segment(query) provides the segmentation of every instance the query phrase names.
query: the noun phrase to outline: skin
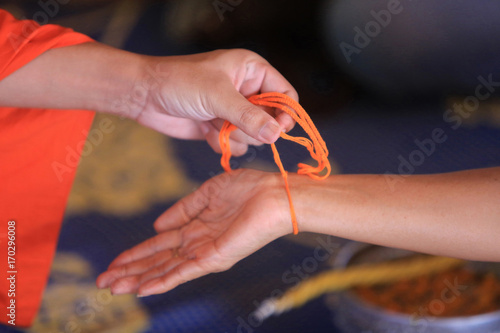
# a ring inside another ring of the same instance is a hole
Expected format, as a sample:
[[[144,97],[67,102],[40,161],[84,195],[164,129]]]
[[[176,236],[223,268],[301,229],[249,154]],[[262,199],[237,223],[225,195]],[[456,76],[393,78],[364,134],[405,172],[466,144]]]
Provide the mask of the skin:
[[[247,101],[246,97],[259,93],[275,91],[284,93],[297,100],[297,93],[287,80],[263,58],[247,49],[223,50],[184,56],[156,57],[140,55],[112,48],[99,43],[92,42],[49,50],[4,79],[0,81],[0,106],[61,109],[84,109],[114,114],[133,119],[141,124],[173,137],[185,139],[205,139],[215,151],[220,152],[217,133],[226,119],[241,129],[232,133],[231,142],[235,155],[245,154],[249,144],[257,145],[276,141],[281,131],[289,131],[294,125],[294,121],[287,114],[257,107]]]
[[[500,261],[500,246],[498,240],[500,229],[500,167],[431,175],[415,175],[403,177],[396,183],[389,183],[385,175],[334,175],[323,181],[316,181],[304,176],[289,174],[289,182],[300,231],[317,232],[370,243],[427,253],[483,261]],[[238,170],[211,178],[197,190],[178,202],[157,219],[154,226],[158,234],[118,256],[97,280],[98,288],[110,288],[114,294],[133,293],[143,296],[167,292],[180,284],[204,275],[225,270],[275,239],[292,232],[290,213],[281,175],[252,170]]]

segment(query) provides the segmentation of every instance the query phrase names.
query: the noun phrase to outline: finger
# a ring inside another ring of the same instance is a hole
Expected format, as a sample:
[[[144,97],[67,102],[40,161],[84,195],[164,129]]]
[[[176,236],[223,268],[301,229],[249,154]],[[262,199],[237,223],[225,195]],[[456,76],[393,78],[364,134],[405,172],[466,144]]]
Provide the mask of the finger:
[[[173,289],[179,285],[186,282],[201,276],[209,273],[199,270],[197,274],[193,274],[192,277],[186,276],[186,278],[182,272],[185,269],[193,269],[189,267],[194,266],[196,269],[197,265],[192,261],[188,261],[183,264],[178,266],[172,271],[168,274],[156,278],[148,281],[139,286],[136,294],[140,297],[149,296],[155,294],[161,294]]]
[[[96,283],[99,288],[106,288],[110,286],[115,281],[129,276],[140,275],[153,268],[164,263],[166,261],[173,258],[174,256],[173,250],[167,250],[145,258],[135,261],[121,265],[115,266],[111,268],[99,275],[97,279]]]
[[[155,221],[154,226],[155,230],[159,233],[163,233],[170,230],[178,229],[191,222],[207,208],[211,199],[219,196],[224,189],[229,184],[231,177],[228,173],[222,173],[206,181],[195,191],[178,201],[166,211]]]
[[[153,255],[159,252],[170,249],[180,247],[182,240],[182,238],[179,230],[173,230],[175,231],[165,232],[151,238],[130,249],[125,251],[112,261],[108,268],[109,269],[145,258]]]
[[[172,260],[167,261],[160,265],[153,267],[140,276],[139,280],[139,284],[143,284],[149,281],[167,274],[174,269],[179,265],[186,261],[186,257],[179,257],[175,258],[172,258]]]
[[[203,139],[203,134],[199,127],[199,122],[191,119],[173,117],[165,114],[157,113],[142,113],[137,120],[140,124],[144,125],[168,136],[180,139],[199,140]],[[171,125],[174,121],[175,125]]]
[[[133,275],[135,276],[129,276],[113,281],[109,287],[112,294],[115,295],[127,294],[136,293],[140,285],[139,280],[139,276],[137,275]]]
[[[231,139],[229,145],[230,147],[232,156],[241,156],[245,154],[248,150],[248,145],[232,140]],[[218,153],[222,153],[219,142],[218,136],[216,137],[212,136],[211,138],[207,138],[207,142],[214,151]]]
[[[215,249],[213,245],[204,246],[200,247],[196,252],[203,256],[203,259],[198,259],[194,258],[183,262],[164,274],[150,280],[144,283],[138,288],[138,296],[145,296],[167,292],[181,284],[211,273],[218,272],[229,269],[232,265],[232,264],[225,261]]]
[[[185,259],[178,257],[180,258],[173,258],[167,261],[160,266],[165,268],[155,267],[147,271],[143,274],[124,277],[117,280],[112,283],[110,287],[112,293],[115,294],[136,293],[140,286],[153,278],[163,275],[162,270],[169,271],[177,266],[181,263],[185,261]]]
[[[216,153],[221,153],[221,150],[219,141],[219,137],[220,131],[210,124],[204,123],[203,125],[199,125],[202,127],[202,131],[204,132],[205,138],[207,142]],[[230,137],[230,142],[229,142],[231,150],[231,154],[235,156],[240,156],[246,153],[248,149],[248,145],[245,143],[239,142],[235,140]],[[248,136],[244,135],[248,138]],[[255,141],[257,140],[252,140]]]
[[[278,109],[276,118],[275,118],[282,128],[284,128],[285,133],[290,132],[288,131],[292,130],[295,125],[295,120],[289,115],[285,112],[281,110],[279,110]]]
[[[263,143],[274,143],[278,138],[281,131],[280,124],[270,115],[260,108],[251,103],[233,87],[223,89],[223,96],[213,96],[218,100],[211,102],[214,108],[213,112],[218,117],[229,121],[251,137]]]
[[[255,74],[251,78],[246,80],[241,86],[240,90],[246,97],[260,93],[273,92],[277,92],[285,94],[297,101],[299,100],[298,94],[291,84],[283,77],[280,72],[270,65],[267,61],[263,60],[263,61],[255,63],[252,72]],[[276,119],[282,129],[286,129],[286,133],[293,128],[295,124],[295,122],[292,117],[280,110],[276,110]]]
[[[168,273],[147,281],[139,286],[137,292],[138,296],[146,296],[163,293],[173,289],[181,284],[208,274],[211,272],[204,269],[193,260],[189,260],[177,266]]]
[[[270,92],[279,92],[285,94],[289,96],[294,100],[299,101],[299,97],[297,92],[289,82],[282,76],[280,72],[270,65],[262,64],[258,64],[255,66],[259,67],[264,66],[263,70],[265,71],[265,75],[262,81],[260,89],[261,93]]]
[[[262,142],[251,137],[239,129],[235,129],[237,130],[232,131],[230,135],[231,142],[234,141],[250,145],[262,145]],[[209,123],[213,126],[211,127],[216,130],[217,136],[220,132],[220,130],[223,126],[225,120],[220,118],[211,120]],[[269,111],[259,106],[261,108],[269,114],[274,116],[271,107]]]
[[[200,188],[178,201],[161,215],[154,223],[154,228],[158,233],[162,233],[166,231],[176,229],[181,227],[193,220],[201,211],[206,208],[209,202],[209,197],[204,194],[203,185]],[[208,180],[206,183],[210,182],[212,180]]]

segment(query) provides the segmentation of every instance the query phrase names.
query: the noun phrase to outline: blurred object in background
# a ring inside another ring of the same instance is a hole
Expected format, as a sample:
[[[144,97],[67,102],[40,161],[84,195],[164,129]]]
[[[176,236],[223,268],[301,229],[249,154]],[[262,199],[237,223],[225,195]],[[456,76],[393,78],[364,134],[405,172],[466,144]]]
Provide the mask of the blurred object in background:
[[[352,83],[337,68],[323,41],[320,22],[323,0],[305,1],[294,1],[278,0],[274,1],[256,0],[173,0],[167,2],[164,23],[166,35],[175,38],[178,43],[195,44],[203,51],[221,48],[245,48],[256,52],[263,56],[285,76],[299,92],[301,104],[312,114],[328,109],[328,117],[352,99],[354,88]]]
[[[500,332],[500,305],[498,297],[499,291],[500,267],[499,263],[467,261],[465,266],[418,278],[406,279],[383,285],[364,287],[332,294],[326,299],[333,312],[334,321],[341,331],[346,333],[359,332],[385,333],[390,332],[425,333],[481,333]],[[340,250],[333,267],[338,268],[391,260],[402,260],[416,254],[410,251],[355,242],[350,242]]]
[[[99,0],[58,0],[48,1],[8,0],[0,2],[0,8],[6,9],[19,19],[25,18],[34,20],[40,24],[55,24],[68,27],[97,39],[101,42],[111,46],[121,48],[144,11],[152,1],[118,0],[111,0],[107,1]]]
[[[353,82],[338,69],[324,42],[320,18],[324,0],[305,1],[225,0],[148,0],[144,1],[128,0],[85,0],[21,1],[8,0],[0,2],[0,7],[7,9],[19,18],[31,18],[42,24],[53,23],[72,28],[111,46],[123,48],[132,30],[140,27],[138,23],[151,25],[150,33],[155,34],[160,33],[164,35],[165,45],[178,49],[200,52],[223,48],[245,48],[256,52],[263,56],[285,76],[295,87],[299,93],[301,102],[311,114],[326,112],[325,116],[330,116],[352,99],[355,89]],[[152,8],[163,13],[157,16],[149,14],[147,23],[143,14]],[[160,22],[148,21],[159,18]],[[168,49],[164,54],[172,54]]]
[[[340,0],[328,0],[324,12],[325,30],[329,47],[337,62],[349,74],[371,90],[391,98],[395,95],[407,96],[412,95],[416,96],[458,94],[475,94],[479,76],[487,77],[493,74],[493,80],[500,83],[500,45],[498,41],[500,34],[500,21],[497,16],[500,11],[500,2],[487,0],[472,1],[461,1],[449,0],[439,1],[425,0],[416,2],[391,0],[360,1]]]

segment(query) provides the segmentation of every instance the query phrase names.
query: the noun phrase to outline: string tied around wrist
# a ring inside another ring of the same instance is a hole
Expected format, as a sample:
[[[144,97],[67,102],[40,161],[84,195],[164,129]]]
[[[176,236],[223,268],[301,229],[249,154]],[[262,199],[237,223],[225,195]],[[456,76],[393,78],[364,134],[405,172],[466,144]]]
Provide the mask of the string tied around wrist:
[[[316,180],[322,180],[328,177],[331,171],[331,167],[328,158],[328,150],[325,143],[316,127],[309,116],[299,103],[287,95],[276,92],[270,92],[249,97],[248,100],[255,105],[270,107],[281,110],[291,116],[304,130],[310,139],[303,137],[294,137],[282,132],[279,137],[287,140],[295,142],[305,147],[309,152],[312,158],[317,161],[317,166],[314,166],[299,162],[297,174],[302,175],[306,175]],[[221,165],[226,172],[230,173],[232,170],[230,166],[231,151],[229,141],[229,136],[237,127],[226,120],[221,129],[219,136],[219,141],[222,152]],[[293,234],[298,234],[298,224],[288,182],[288,173],[284,168],[279,155],[276,145],[272,142],[271,146],[275,162],[279,169],[284,180],[286,193],[288,197],[293,229]]]

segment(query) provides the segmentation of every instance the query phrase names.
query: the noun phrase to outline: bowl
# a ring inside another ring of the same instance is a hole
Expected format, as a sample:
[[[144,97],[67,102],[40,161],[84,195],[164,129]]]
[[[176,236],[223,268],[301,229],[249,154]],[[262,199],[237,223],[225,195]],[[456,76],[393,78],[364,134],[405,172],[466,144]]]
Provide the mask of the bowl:
[[[326,298],[328,306],[332,309],[335,325],[344,333],[427,333],[500,333],[500,310],[495,310],[490,312],[472,315],[440,317],[431,315],[432,311],[428,311],[432,307],[437,308],[446,306],[454,292],[456,297],[461,297],[459,287],[454,290],[441,291],[441,296],[421,305],[419,311],[409,314],[392,311],[364,300],[354,290],[348,290],[331,294]],[[417,254],[410,251],[384,247],[355,242],[351,242],[344,246],[339,252],[333,264],[334,268],[342,268],[360,263],[371,263],[397,259]],[[467,262],[466,268],[478,273],[493,272],[496,277],[500,277],[500,263]],[[449,281],[448,287],[453,289],[455,282]]]

